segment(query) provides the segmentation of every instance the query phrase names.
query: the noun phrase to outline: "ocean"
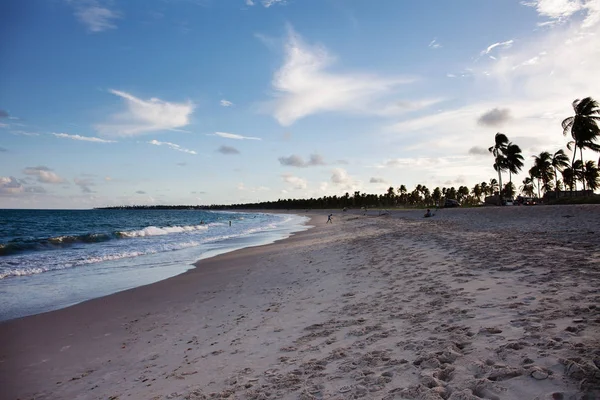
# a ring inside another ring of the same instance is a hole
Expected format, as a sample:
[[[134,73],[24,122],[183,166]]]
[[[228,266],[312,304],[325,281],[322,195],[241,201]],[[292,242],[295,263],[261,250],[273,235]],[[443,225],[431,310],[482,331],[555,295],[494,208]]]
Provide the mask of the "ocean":
[[[241,248],[271,243],[307,228],[306,217],[283,214],[216,212],[195,210],[0,210],[0,321],[41,313],[66,307],[83,301],[151,283],[177,275],[190,269],[195,261]]]

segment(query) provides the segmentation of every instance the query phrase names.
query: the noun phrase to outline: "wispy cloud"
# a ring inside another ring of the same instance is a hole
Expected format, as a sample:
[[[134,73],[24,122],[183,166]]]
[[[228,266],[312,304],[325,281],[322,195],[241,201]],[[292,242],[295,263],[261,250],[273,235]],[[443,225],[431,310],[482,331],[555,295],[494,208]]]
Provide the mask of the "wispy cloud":
[[[216,132],[212,135],[218,136],[224,138],[238,140],[262,140],[261,138],[255,137],[249,137],[237,134],[228,133],[224,132]]]
[[[96,193],[89,187],[95,185],[92,179],[84,179],[74,178],[74,181],[75,185],[79,186],[81,189],[83,193]]]
[[[65,182],[65,180],[52,171],[50,168],[43,166],[38,166],[36,167],[28,167],[23,170],[23,173],[26,175],[34,176],[37,178],[38,182],[45,183],[57,184]]]
[[[195,106],[190,100],[184,103],[173,103],[164,101],[157,98],[152,98],[148,100],[143,100],[132,95],[126,92],[111,89],[109,92],[125,100],[127,107],[127,111],[112,116],[112,120],[106,123],[97,125],[96,128],[101,134],[108,135],[133,136],[153,132],[167,130],[176,131],[180,128],[187,126],[190,122],[190,117],[194,110]]]
[[[515,40],[507,40],[509,41],[495,43],[489,46],[479,54],[483,55],[490,54],[495,48],[500,47],[505,49],[509,48],[513,45],[514,41]]]
[[[309,46],[304,43],[299,35],[290,28],[285,49],[285,60],[283,65],[276,73],[273,79],[272,84],[275,94],[275,99],[269,106],[270,110],[281,125],[288,126],[300,119],[313,114],[336,111],[362,113],[371,113],[380,108],[375,102],[381,99],[399,85],[414,81],[406,78],[383,78],[375,75],[365,74],[334,73],[327,70],[334,63],[334,58],[322,46]]]
[[[220,101],[220,105],[224,107],[230,107],[234,105],[234,103],[230,101],[223,99],[221,100]]]
[[[539,15],[550,19],[548,21],[538,24],[542,26],[558,24],[567,20],[578,12],[585,12],[586,15],[582,25],[583,28],[591,27],[600,21],[600,5],[597,0],[532,0],[528,1],[522,1],[521,4],[535,8]]]
[[[10,116],[10,114],[6,111],[2,109],[0,109],[0,118],[9,118]]]
[[[325,165],[326,164],[322,156],[318,154],[311,154],[306,162],[301,156],[296,155],[292,155],[288,157],[281,157],[278,159],[281,165],[285,166],[289,166],[303,168],[313,166]]]
[[[240,154],[239,149],[238,151],[235,147],[223,145],[218,148],[217,151],[223,154],[228,155]]]
[[[437,43],[437,38],[435,38],[429,43],[428,47],[433,49],[437,49],[442,47],[442,46],[438,41]]]
[[[161,142],[156,140],[152,140],[146,143],[158,146],[165,146],[174,150],[194,155],[198,154],[197,153],[196,151],[187,149],[182,147],[179,145],[173,143],[167,142]]]
[[[386,180],[382,178],[371,177],[369,182],[371,183],[378,184],[386,183]]]
[[[75,15],[80,22],[85,25],[88,31],[92,33],[100,32],[111,29],[116,29],[117,27],[115,23],[117,19],[121,18],[121,14],[118,12],[109,8],[107,2],[103,2],[98,0],[67,0],[67,2],[73,6],[75,10]]]
[[[115,141],[111,140],[107,140],[95,137],[80,136],[80,135],[75,134],[75,135],[63,133],[53,133],[51,134],[59,138],[64,138],[73,140],[84,141],[99,143],[116,143]]]
[[[287,3],[287,0],[263,0],[262,3],[265,8],[268,8],[272,6],[277,4],[279,5],[283,5]]]

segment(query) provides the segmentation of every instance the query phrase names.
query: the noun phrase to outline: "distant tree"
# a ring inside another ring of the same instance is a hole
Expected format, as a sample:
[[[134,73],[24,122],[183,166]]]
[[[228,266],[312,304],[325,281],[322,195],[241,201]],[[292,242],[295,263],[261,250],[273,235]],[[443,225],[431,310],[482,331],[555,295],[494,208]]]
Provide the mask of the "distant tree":
[[[584,180],[587,184],[587,189],[594,191],[598,189],[600,185],[600,175],[599,170],[594,161],[590,160],[585,163],[584,168],[583,176]]]
[[[480,184],[476,184],[471,190],[471,192],[473,196],[477,201],[477,202],[481,202],[481,197],[483,192],[481,187]]]
[[[507,136],[501,133],[496,133],[495,138],[495,144],[488,149],[490,153],[494,156],[494,162],[493,167],[498,173],[498,181],[501,188],[502,186],[501,172],[507,169],[506,158],[505,154],[507,147],[509,143]]]
[[[552,165],[552,156],[549,152],[542,152],[537,156],[533,156],[534,160],[534,168],[538,178],[543,182],[542,188],[545,193],[552,190],[552,181],[554,178],[554,171]],[[539,190],[539,184],[538,187]]]
[[[596,152],[600,152],[600,145],[595,142],[600,136],[600,127],[597,125],[600,120],[600,104],[589,96],[581,100],[577,99],[572,104],[575,114],[574,116],[566,118],[562,123],[563,133],[565,136],[570,133],[573,140],[574,147],[573,152],[572,168],[575,172],[575,161],[577,147],[580,151],[581,169],[584,165],[582,150],[586,148],[590,149]],[[582,182],[585,190],[585,178]],[[583,175],[583,168],[581,172]]]
[[[513,198],[516,193],[516,189],[514,184],[512,182],[508,182],[505,186],[503,190],[503,194],[506,198],[511,199]]]
[[[491,178],[489,184],[489,191],[490,195],[494,195],[499,189],[498,181],[494,178]]]
[[[520,189],[523,194],[528,197],[533,197],[535,193],[535,189],[532,178],[528,176],[523,180],[523,184]]]
[[[442,192],[440,188],[438,187],[437,187],[433,190],[432,195],[432,200],[436,203],[434,204],[439,205],[441,201],[442,197]]]
[[[483,181],[480,185],[481,191],[484,196],[486,196],[489,194],[490,190],[490,189],[487,182]]]
[[[551,164],[554,170],[555,180],[555,187],[557,191],[559,188],[558,171],[562,172],[566,168],[569,166],[569,158],[562,149],[557,150],[552,157]]]
[[[505,150],[505,160],[506,168],[509,172],[509,181],[512,185],[512,173],[517,174],[521,170],[524,165],[523,162],[524,158],[523,158],[521,150],[519,146],[510,142],[509,142]]]
[[[460,202],[462,202],[466,200],[470,192],[469,188],[465,186],[460,186],[457,192],[458,200]]]

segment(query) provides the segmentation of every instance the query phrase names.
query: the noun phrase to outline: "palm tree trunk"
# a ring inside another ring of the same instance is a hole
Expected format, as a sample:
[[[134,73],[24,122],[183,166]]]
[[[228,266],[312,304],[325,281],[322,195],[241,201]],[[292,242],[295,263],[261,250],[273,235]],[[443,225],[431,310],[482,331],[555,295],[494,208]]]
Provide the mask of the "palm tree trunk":
[[[502,184],[501,173],[500,168],[498,168],[499,182],[499,195],[501,201],[502,199]]]
[[[572,197],[573,187],[574,185],[576,190],[576,183],[577,181],[575,172],[574,167],[574,163],[576,156],[576,151],[577,147],[575,143],[574,147],[573,152],[573,158],[571,167],[572,173],[572,183],[574,183],[570,186],[571,196]]]
[[[538,198],[539,200],[541,196],[540,195],[540,180],[541,179],[537,178],[538,184],[537,183],[538,194]]]
[[[584,165],[583,161],[582,148],[580,148],[580,154],[582,165],[581,175],[582,177],[583,190],[585,193],[586,187],[586,185],[584,171]]]

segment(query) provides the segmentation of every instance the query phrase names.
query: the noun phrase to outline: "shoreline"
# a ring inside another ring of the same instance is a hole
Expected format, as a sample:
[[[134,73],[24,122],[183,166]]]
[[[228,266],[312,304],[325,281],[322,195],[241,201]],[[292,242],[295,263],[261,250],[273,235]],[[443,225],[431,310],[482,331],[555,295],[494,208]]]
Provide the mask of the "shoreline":
[[[525,210],[452,210],[424,220],[420,211],[371,217],[336,211],[333,224],[325,224],[327,211],[310,213],[312,228],[272,244],[242,249],[198,262],[199,267],[172,278],[63,309],[0,324],[0,383],[7,398],[66,399],[126,398],[179,399],[236,398],[244,399],[315,398],[456,399],[593,398],[600,395],[596,359],[600,359],[600,311],[597,307],[600,279],[600,247],[595,230],[600,222],[600,208],[559,206]]]
[[[259,246],[287,237],[292,233],[306,229],[305,218],[297,214],[287,213],[276,218],[282,220],[271,225],[267,222],[259,229],[240,235],[235,232],[232,237],[228,230],[216,235],[230,235],[215,241],[190,238],[179,241],[200,240],[195,246],[181,248],[175,253],[168,251],[159,251],[155,254],[143,252],[136,257],[128,257],[63,268],[40,268],[44,272],[21,276],[11,276],[0,280],[0,291],[7,300],[0,305],[0,322],[56,310],[71,306],[85,301],[157,282],[180,274],[194,268],[195,263],[199,260],[247,247]],[[234,219],[242,218],[249,213],[223,213]],[[116,252],[136,252],[138,249],[126,249]],[[272,215],[276,213],[261,213]]]

